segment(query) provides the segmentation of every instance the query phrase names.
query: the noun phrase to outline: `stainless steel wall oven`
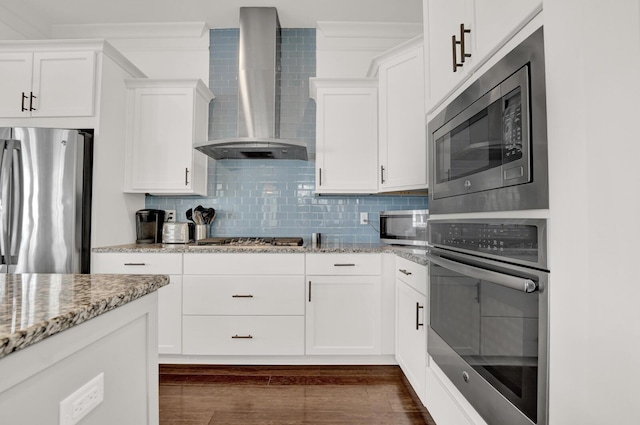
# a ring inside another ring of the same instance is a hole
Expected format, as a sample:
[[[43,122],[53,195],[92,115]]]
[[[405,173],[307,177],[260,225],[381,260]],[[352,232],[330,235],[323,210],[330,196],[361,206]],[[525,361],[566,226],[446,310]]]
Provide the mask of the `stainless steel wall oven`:
[[[499,211],[548,208],[547,145],[545,79],[543,32],[541,27],[520,44],[470,86],[429,122],[427,128],[430,164],[430,209],[432,214],[483,211]]]
[[[434,361],[484,419],[491,425],[547,425],[548,320],[549,278],[546,250],[546,220],[536,219],[479,219],[460,220],[432,220],[429,224],[429,240],[432,247],[428,255],[430,263],[430,321],[428,331],[428,352]]]

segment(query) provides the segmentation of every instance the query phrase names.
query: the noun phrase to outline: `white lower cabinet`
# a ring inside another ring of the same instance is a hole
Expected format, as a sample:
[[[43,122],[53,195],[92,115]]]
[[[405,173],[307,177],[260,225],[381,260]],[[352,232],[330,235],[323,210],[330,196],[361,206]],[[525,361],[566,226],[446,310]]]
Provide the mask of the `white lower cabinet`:
[[[170,276],[170,284],[158,289],[158,354],[182,354],[182,253],[92,253],[92,273],[129,274],[166,274]]]
[[[213,315],[203,316],[185,315],[183,322],[184,354],[203,355],[304,355],[304,316],[259,316],[255,315],[237,316],[227,316]]]
[[[308,254],[306,258],[307,278],[306,337],[306,354],[325,355],[378,355],[382,353],[381,294],[382,286],[380,254]]]
[[[427,362],[427,344],[426,331],[428,315],[427,295],[427,267],[400,257],[396,257],[396,360],[418,396],[424,404],[425,400],[425,374]]]
[[[183,337],[183,355],[304,355],[304,254],[203,254],[185,254],[184,264],[182,333]]]

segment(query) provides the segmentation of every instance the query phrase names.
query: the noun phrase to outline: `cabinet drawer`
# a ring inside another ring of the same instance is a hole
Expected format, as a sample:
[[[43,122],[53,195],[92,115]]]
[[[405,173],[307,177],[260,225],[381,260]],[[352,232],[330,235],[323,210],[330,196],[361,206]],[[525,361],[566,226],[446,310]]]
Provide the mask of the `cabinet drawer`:
[[[184,277],[183,290],[183,314],[200,315],[304,315],[304,305],[305,289],[303,276],[229,276],[189,275]]]
[[[92,256],[92,273],[138,274],[167,274],[182,275],[182,253],[94,253]]]
[[[382,262],[380,254],[308,254],[306,257],[306,269],[307,275],[380,275]]]
[[[421,265],[401,257],[396,256],[396,263],[395,274],[396,278],[404,282],[423,295],[426,295],[427,291],[427,266]]]
[[[195,253],[193,254],[185,254],[184,259],[184,274],[215,274],[222,275],[226,274],[247,275],[279,275],[304,274],[304,254],[282,254],[260,253],[255,254],[233,253],[228,254],[222,253]]]
[[[192,355],[304,355],[304,316],[185,316],[183,320],[183,354]]]

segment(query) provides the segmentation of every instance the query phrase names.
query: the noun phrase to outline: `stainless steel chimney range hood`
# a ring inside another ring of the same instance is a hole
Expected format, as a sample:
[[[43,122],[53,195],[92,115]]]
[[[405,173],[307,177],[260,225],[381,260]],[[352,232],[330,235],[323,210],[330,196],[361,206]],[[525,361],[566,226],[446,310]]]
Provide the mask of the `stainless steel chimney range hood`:
[[[280,107],[280,90],[279,86],[280,70],[280,27],[276,7],[240,7],[239,65],[238,82],[238,138],[217,139],[194,145],[194,148],[215,159],[291,159],[308,160],[306,144],[299,141],[279,139]]]

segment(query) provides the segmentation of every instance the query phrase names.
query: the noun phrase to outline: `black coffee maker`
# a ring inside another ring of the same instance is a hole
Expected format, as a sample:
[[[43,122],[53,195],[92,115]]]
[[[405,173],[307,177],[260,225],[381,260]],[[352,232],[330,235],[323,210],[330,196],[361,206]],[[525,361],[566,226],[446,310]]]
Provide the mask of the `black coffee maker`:
[[[144,209],[136,211],[136,244],[145,244],[162,243],[162,234],[165,212],[164,210],[150,209]]]

